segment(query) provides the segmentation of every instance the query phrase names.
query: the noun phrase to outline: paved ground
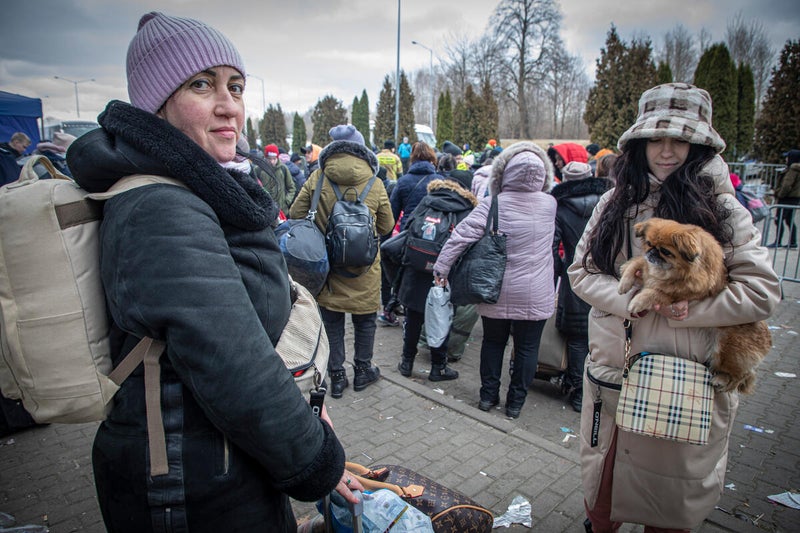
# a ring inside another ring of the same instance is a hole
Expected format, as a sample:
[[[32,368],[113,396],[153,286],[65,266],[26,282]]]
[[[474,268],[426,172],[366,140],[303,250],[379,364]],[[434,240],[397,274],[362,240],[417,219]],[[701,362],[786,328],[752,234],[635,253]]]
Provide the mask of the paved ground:
[[[436,384],[427,381],[428,353],[418,357],[413,380],[400,376],[395,367],[400,354],[401,332],[399,328],[378,327],[375,360],[385,376],[377,384],[358,394],[349,388],[341,400],[326,400],[337,430],[351,460],[367,465],[380,463],[405,465],[465,493],[500,516],[516,494],[526,497],[532,504],[534,532],[583,532],[583,513],[579,471],[577,439],[568,437],[579,429],[579,415],[567,406],[557,386],[545,381],[534,382],[519,420],[507,420],[500,408],[486,414],[476,408],[479,387],[478,364],[481,331],[477,326],[463,359],[452,366],[461,372],[460,380]],[[718,507],[698,530],[703,533],[725,531],[800,531],[800,511],[768,502],[767,495],[800,489],[800,390],[798,378],[777,377],[776,372],[800,374],[798,339],[800,308],[800,284],[784,283],[785,298],[770,323],[775,347],[760,368],[758,389],[754,396],[743,398],[731,441],[727,487]],[[15,515],[21,524],[46,524],[53,533],[104,531],[96,502],[89,455],[96,424],[52,425],[28,430],[0,439],[0,510]],[[297,502],[295,508],[298,517],[312,516],[313,506]],[[523,526],[514,525],[507,531],[527,531]],[[623,531],[641,531],[640,527],[624,526]],[[760,432],[745,429],[744,424],[765,430]]]

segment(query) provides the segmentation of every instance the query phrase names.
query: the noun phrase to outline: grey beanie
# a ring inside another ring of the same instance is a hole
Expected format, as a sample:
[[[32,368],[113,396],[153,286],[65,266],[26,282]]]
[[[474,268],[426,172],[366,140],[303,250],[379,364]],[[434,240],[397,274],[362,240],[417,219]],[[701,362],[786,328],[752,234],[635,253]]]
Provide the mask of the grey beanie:
[[[563,180],[566,181],[572,181],[591,177],[592,173],[592,170],[589,164],[576,161],[572,161],[563,167],[561,171]]]
[[[357,143],[365,146],[364,136],[351,124],[344,124],[335,126],[329,130],[329,134],[333,141],[348,141]]]

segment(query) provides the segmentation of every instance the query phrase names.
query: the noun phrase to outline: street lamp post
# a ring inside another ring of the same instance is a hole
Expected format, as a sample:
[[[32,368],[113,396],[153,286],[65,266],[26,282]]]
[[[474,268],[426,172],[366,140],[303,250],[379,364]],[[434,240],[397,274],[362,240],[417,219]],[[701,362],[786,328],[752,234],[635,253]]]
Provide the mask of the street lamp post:
[[[433,129],[433,117],[434,113],[433,109],[434,103],[434,84],[432,64],[433,54],[433,50],[425,45],[417,41],[412,40],[412,45],[417,45],[429,51],[430,57],[429,67],[430,87],[430,105],[429,126]]]
[[[77,118],[80,118],[79,102],[78,91],[78,84],[90,81],[95,81],[94,78],[75,81],[73,80],[57,76],[54,76],[54,79],[58,79],[69,82],[74,84],[75,97],[76,103],[76,110]]]
[[[258,76],[251,74],[247,74],[248,77],[251,77],[256,79],[260,81],[261,82],[262,102],[262,118],[264,113],[265,114],[266,110],[265,97],[265,90],[264,79]]]

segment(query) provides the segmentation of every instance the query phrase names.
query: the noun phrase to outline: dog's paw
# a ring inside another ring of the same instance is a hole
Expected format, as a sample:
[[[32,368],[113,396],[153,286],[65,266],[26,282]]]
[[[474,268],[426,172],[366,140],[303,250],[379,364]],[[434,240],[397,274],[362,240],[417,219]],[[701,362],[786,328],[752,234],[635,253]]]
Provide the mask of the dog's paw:
[[[633,317],[645,311],[649,310],[651,306],[649,300],[640,293],[632,298],[628,305],[628,311]]]
[[[712,385],[717,392],[730,392],[736,389],[737,384],[733,382],[732,378],[729,373],[720,372],[716,372],[712,377],[711,381]]]
[[[755,389],[756,375],[755,371],[750,371],[744,375],[741,380],[739,380],[737,387],[738,392],[742,394],[749,394],[753,393]]]

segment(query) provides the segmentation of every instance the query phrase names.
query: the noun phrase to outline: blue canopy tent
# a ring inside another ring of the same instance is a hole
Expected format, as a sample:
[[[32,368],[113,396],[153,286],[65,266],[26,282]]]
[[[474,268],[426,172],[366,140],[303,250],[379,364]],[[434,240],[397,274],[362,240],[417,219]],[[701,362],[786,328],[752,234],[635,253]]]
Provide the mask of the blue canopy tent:
[[[42,103],[40,98],[31,98],[16,94],[0,91],[0,142],[7,142],[15,132],[20,131],[26,133],[32,141],[28,151],[34,150],[40,141],[40,134],[37,119],[42,118]]]

